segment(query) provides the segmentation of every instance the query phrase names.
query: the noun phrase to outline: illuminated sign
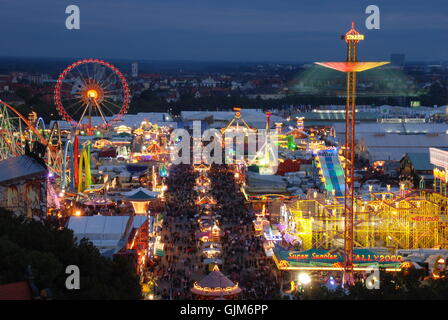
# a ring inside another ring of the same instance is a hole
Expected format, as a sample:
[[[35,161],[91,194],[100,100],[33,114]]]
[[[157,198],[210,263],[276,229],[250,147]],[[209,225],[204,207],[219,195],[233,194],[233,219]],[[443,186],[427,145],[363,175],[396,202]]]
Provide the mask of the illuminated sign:
[[[364,40],[364,35],[360,34],[347,34],[345,37],[346,40]]]
[[[448,182],[448,171],[446,170],[442,170],[435,168],[433,171],[434,178],[439,179],[445,182]]]
[[[440,221],[439,216],[429,216],[415,215],[411,215],[410,219],[411,221],[422,222],[438,222]]]
[[[277,260],[277,265],[280,269],[311,268],[339,268],[344,263],[343,255],[336,251],[316,249],[312,249],[305,251],[292,251],[284,250],[278,246],[274,250],[275,256],[275,260]],[[399,255],[382,254],[373,250],[365,249],[355,249],[353,253],[353,262],[355,267],[362,268],[374,264],[384,267],[391,268],[399,268],[403,261],[403,257]]]

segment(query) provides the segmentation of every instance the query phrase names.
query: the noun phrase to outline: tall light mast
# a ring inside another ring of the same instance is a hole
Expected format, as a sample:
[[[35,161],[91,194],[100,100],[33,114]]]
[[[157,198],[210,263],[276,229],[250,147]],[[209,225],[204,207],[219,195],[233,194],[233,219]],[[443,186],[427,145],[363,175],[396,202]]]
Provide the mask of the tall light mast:
[[[354,284],[353,269],[354,224],[354,171],[355,149],[355,126],[356,104],[356,73],[371,69],[388,63],[390,62],[358,62],[357,57],[357,45],[359,41],[364,40],[364,35],[356,31],[353,21],[351,28],[346,34],[341,37],[347,44],[347,58],[345,62],[316,62],[316,64],[343,72],[347,73],[346,82],[346,106],[345,113],[346,121],[345,144],[345,187],[344,210],[344,270],[343,283],[346,288]]]

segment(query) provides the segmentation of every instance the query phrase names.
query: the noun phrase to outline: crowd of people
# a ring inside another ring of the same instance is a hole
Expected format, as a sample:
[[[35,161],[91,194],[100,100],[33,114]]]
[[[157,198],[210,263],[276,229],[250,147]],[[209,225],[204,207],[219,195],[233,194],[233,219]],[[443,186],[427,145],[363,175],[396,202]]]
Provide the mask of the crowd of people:
[[[277,269],[273,261],[265,255],[261,238],[256,236],[253,224],[255,217],[255,213],[245,201],[244,197],[240,190],[240,186],[235,181],[235,172],[225,165],[213,165],[210,175],[212,182],[212,193],[217,200],[219,205],[217,209],[222,218],[222,230],[225,232],[221,240],[223,248],[223,270],[225,274],[228,274],[230,279],[237,282],[243,290],[239,297],[241,299],[271,299],[276,297],[280,289],[279,283],[280,279]]]
[[[255,214],[241,193],[239,184],[235,181],[234,172],[228,165],[213,165],[207,175],[211,180],[210,195],[217,201],[216,205],[210,206],[206,210],[212,209],[214,214],[219,217],[219,222],[222,233],[220,240],[222,251],[220,257],[222,261],[221,271],[232,280],[238,283],[242,291],[239,295],[238,299],[275,299],[280,289],[279,283],[280,279],[278,272],[272,260],[265,255],[261,238],[255,235],[253,224]],[[179,165],[171,167],[167,183],[166,201],[163,216],[163,224],[161,234],[161,239],[164,244],[164,256],[156,259],[148,270],[151,275],[157,282],[156,295],[163,299],[192,299],[191,289],[194,283],[204,277],[207,271],[203,266],[203,260],[201,256],[201,243],[194,235],[200,231],[197,217],[201,215],[204,208],[194,202],[198,199],[198,192],[194,190],[195,182],[198,175],[190,165]]]
[[[161,238],[164,245],[164,256],[157,260],[150,269],[157,282],[157,286],[156,295],[163,299],[173,299],[182,300],[191,298],[190,290],[195,280],[193,276],[198,272],[199,257],[195,237],[195,233],[197,230],[197,223],[194,217],[197,210],[195,204],[196,193],[193,189],[195,181],[195,175],[191,166],[185,165],[178,165],[171,168],[169,177],[167,179],[167,187],[165,208],[163,214],[163,222],[161,234]]]

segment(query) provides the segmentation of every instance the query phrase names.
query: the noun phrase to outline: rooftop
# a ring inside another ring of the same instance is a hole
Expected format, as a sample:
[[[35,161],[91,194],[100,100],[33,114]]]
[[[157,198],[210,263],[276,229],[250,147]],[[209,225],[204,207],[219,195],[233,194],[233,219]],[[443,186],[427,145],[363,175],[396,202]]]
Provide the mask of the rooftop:
[[[32,293],[27,281],[20,281],[22,282],[18,282],[0,285],[0,300],[32,300]]]
[[[10,182],[16,179],[22,179],[29,178],[37,176],[43,176],[47,174],[47,168],[31,157],[27,155],[22,155],[16,157],[10,158],[0,161],[0,183],[5,183]]]
[[[415,169],[416,170],[421,171],[425,171],[432,170],[433,166],[430,162],[430,157],[429,152],[425,153],[414,153],[410,152],[412,153],[407,153],[406,155],[412,163]]]
[[[129,200],[134,201],[147,201],[156,199],[159,193],[157,192],[151,191],[141,187],[138,188],[122,194]]]
[[[66,227],[72,230],[78,242],[79,241],[84,238],[85,238],[92,242],[100,251],[103,254],[114,253],[121,249],[124,245],[121,241],[126,231],[127,223],[131,216],[106,216],[96,215],[94,216],[71,216]],[[140,228],[146,220],[146,216],[141,216],[135,215],[131,224],[133,228]]]

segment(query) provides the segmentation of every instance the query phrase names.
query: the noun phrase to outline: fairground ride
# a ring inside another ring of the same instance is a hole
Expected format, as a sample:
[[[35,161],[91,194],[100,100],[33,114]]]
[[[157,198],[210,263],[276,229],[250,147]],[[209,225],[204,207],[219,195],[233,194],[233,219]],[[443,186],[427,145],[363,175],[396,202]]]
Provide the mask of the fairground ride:
[[[59,75],[54,91],[54,95],[55,103],[59,113],[63,119],[71,124],[75,129],[86,130],[89,135],[92,135],[94,127],[106,128],[120,120],[127,112],[130,99],[130,91],[124,75],[113,65],[102,60],[94,59],[85,59],[77,61],[70,65]],[[97,123],[92,123],[92,117],[99,117],[100,121]]]
[[[62,174],[63,155],[61,133],[56,122],[49,131],[41,128],[41,122],[32,123],[14,108],[5,102],[0,100],[0,160],[4,160],[13,157],[25,154],[26,147],[32,150],[35,143],[37,142],[41,144],[45,147],[45,154],[41,155],[45,161],[50,171],[58,175]]]
[[[224,134],[229,134],[233,132],[236,133],[244,133],[246,136],[250,133],[255,133],[257,129],[250,127],[247,123],[242,117],[241,112],[241,108],[232,108],[235,112],[234,116],[227,126],[221,129],[221,133]]]
[[[79,175],[75,184],[77,183],[77,189],[78,193],[81,193],[91,185],[92,185],[92,180],[90,167],[91,155],[91,145],[89,141],[83,144],[83,147],[80,153],[80,155],[77,174]]]
[[[345,167],[345,186],[344,209],[344,279],[343,281],[345,285],[349,286],[354,284],[353,269],[353,263],[352,259],[353,255],[354,201],[354,165],[355,155],[354,151],[355,145],[355,126],[356,104],[356,73],[371,69],[389,63],[387,62],[358,62],[357,55],[357,46],[359,41],[364,40],[364,35],[360,34],[354,27],[354,22],[352,22],[352,28],[341,38],[347,43],[347,58],[345,62],[317,62],[319,65],[346,73],[347,77],[346,98],[346,109],[345,116],[346,124],[345,147],[345,157],[347,165]]]
[[[276,173],[278,166],[278,135],[277,131],[272,133],[270,128],[270,124],[271,112],[266,112],[266,127],[263,135],[258,135],[258,139],[262,136],[263,140],[260,150],[258,150],[253,158],[249,160],[249,165],[258,165],[260,174],[268,175],[272,175]]]
[[[448,248],[448,231],[447,196],[428,190],[408,190],[402,189],[398,192],[373,192],[354,197],[354,228],[353,239],[354,247],[362,248],[383,247],[393,251],[399,249]],[[301,239],[303,250],[314,249],[331,249],[339,247],[344,244],[344,197],[336,197],[331,200],[315,199],[297,201],[288,205],[291,215],[290,221],[285,223],[293,226],[288,232]]]

